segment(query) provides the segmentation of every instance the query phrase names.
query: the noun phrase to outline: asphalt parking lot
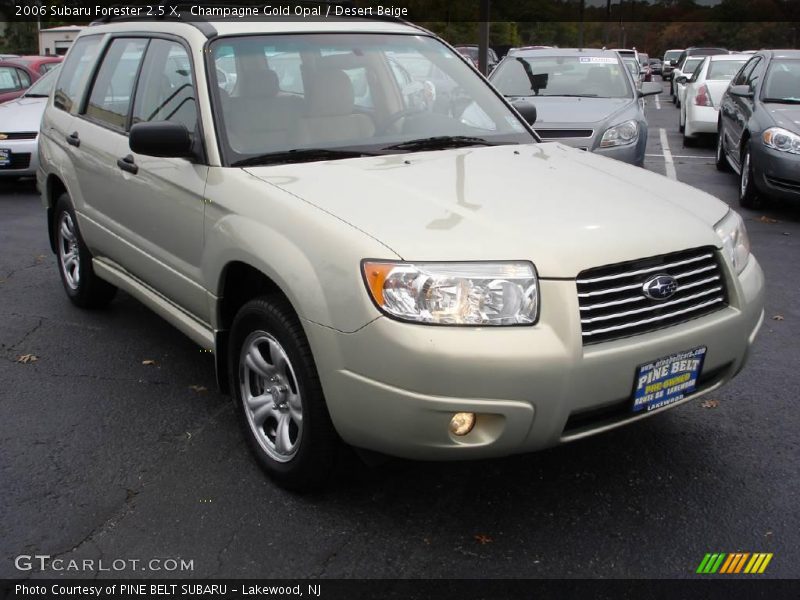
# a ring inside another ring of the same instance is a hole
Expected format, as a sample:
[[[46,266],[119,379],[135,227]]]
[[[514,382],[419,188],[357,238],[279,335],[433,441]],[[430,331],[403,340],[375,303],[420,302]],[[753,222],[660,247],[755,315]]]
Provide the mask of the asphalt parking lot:
[[[800,205],[777,204],[760,211],[743,210],[756,256],[767,274],[767,318],[745,372],[720,392],[641,423],[537,454],[474,463],[421,463],[394,461],[369,468],[350,460],[330,490],[314,496],[297,496],[279,489],[263,476],[246,449],[230,400],[215,391],[212,357],[124,293],[106,310],[89,314],[72,306],[64,295],[47,239],[41,205],[30,181],[12,185],[0,181],[0,496],[0,578],[42,577],[37,571],[18,571],[13,560],[21,554],[43,554],[66,559],[183,559],[193,561],[193,572],[123,570],[98,573],[52,572],[44,576],[329,577],[663,577],[691,577],[706,552],[774,552],[765,577],[800,577],[799,436],[800,342]],[[736,204],[737,177],[714,169],[713,140],[685,149],[678,133],[678,113],[665,95],[648,101],[649,137],[646,167]],[[654,235],[671,235],[653,223]]]

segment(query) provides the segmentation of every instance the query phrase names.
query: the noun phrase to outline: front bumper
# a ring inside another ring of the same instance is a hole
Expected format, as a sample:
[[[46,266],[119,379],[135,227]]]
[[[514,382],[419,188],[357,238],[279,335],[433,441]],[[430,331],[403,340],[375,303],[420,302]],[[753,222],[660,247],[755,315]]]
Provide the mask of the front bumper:
[[[575,281],[541,280],[542,317],[536,326],[499,328],[440,327],[406,324],[381,316],[355,333],[346,334],[305,321],[304,326],[313,350],[332,420],[341,437],[351,445],[403,457],[434,460],[491,457],[532,451],[604,431],[671,408],[675,404],[643,415],[630,412],[630,400],[635,370],[642,363],[701,345],[708,348],[698,391],[680,402],[685,402],[724,384],[742,368],[749,348],[763,320],[763,273],[753,257],[741,275],[728,281],[730,305],[720,311],[666,329],[591,346],[582,345]],[[454,437],[447,427],[454,412],[475,412],[478,416],[474,429],[466,436]]]
[[[754,143],[750,146],[754,149],[751,157],[755,175],[754,179],[757,189],[770,197],[795,201],[800,200],[800,155],[781,152],[766,147],[761,143]]]
[[[12,157],[12,162],[10,166],[0,167],[0,177],[12,177],[35,176],[39,163],[38,154],[38,136],[36,139],[24,140],[4,140],[0,141],[0,149],[7,149],[11,151]]]

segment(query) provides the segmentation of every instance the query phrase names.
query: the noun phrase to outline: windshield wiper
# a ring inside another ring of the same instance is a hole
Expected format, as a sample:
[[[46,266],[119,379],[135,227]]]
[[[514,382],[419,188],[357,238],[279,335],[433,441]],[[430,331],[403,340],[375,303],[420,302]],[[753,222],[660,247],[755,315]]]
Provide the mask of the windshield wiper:
[[[28,93],[23,95],[25,96],[23,97],[30,98],[45,98],[49,97],[49,94]]]
[[[355,150],[314,148],[310,149],[295,149],[287,151],[269,153],[248,158],[237,161],[231,164],[232,167],[239,167],[274,164],[281,164],[322,160],[331,160],[362,157],[367,156],[374,156],[374,153]]]
[[[540,95],[543,97],[598,97],[598,94],[556,94],[548,95],[544,94],[546,95]]]
[[[796,104],[800,104],[800,98],[765,98],[762,102],[773,103]]]
[[[480,145],[491,146],[496,144],[479,137],[461,136],[436,136],[434,137],[422,138],[384,147],[383,150],[429,150],[453,148],[468,146]]]

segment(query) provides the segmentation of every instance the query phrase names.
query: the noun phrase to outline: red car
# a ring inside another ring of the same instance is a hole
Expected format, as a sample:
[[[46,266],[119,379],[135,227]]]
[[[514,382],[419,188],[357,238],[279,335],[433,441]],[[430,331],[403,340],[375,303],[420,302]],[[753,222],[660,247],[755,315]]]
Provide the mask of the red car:
[[[27,88],[44,74],[63,60],[62,56],[22,56],[9,59],[0,60],[0,103],[14,99],[22,95]]]

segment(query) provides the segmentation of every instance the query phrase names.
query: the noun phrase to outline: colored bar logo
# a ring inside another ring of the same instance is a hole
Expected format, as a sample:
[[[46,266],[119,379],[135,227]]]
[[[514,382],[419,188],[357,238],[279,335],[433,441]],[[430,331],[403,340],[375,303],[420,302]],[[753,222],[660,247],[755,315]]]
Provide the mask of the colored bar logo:
[[[696,574],[763,574],[772,558],[773,553],[707,553],[696,570]]]

